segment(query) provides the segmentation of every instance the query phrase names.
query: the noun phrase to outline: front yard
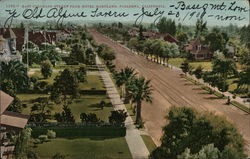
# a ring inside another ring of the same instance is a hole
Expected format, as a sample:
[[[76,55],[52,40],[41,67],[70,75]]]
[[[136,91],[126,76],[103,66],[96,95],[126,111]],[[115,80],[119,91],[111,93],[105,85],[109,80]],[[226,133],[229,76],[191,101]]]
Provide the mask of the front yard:
[[[51,159],[57,152],[66,156],[66,159],[79,159],[83,158],[90,159],[130,159],[132,158],[128,147],[126,141],[124,137],[109,138],[99,137],[85,137],[83,138],[75,138],[71,139],[61,138],[53,139],[47,142],[40,144],[35,148],[32,149],[36,152],[37,152],[38,156],[43,159]]]

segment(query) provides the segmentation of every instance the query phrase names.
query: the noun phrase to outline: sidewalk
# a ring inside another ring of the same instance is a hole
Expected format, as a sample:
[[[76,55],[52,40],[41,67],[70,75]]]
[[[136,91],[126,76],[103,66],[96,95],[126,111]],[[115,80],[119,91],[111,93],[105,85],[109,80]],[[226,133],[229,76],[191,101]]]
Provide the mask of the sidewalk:
[[[131,117],[129,116],[128,116],[125,122],[126,130],[126,134],[125,138],[126,140],[133,159],[148,159],[149,153],[149,152],[143,140],[140,135],[140,131],[137,129],[136,128]],[[100,74],[103,80],[109,96],[113,106],[115,110],[117,110],[124,109],[126,112],[127,110],[125,106],[122,101],[121,102],[120,96],[111,78],[110,77],[108,72],[104,69],[100,60],[98,56],[96,56],[96,63],[99,69],[100,73]]]

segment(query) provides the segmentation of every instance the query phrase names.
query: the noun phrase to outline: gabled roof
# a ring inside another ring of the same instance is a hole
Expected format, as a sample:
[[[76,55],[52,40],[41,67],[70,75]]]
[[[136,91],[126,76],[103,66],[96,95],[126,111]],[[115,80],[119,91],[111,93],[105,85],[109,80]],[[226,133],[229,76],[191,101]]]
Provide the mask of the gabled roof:
[[[10,96],[4,92],[0,90],[0,115],[4,112],[11,103],[13,101],[13,97]]]
[[[173,37],[173,36],[168,33],[167,33],[163,35],[164,40],[172,43],[178,43],[179,41]]]
[[[18,113],[6,111],[1,115],[1,124],[3,125],[10,126],[18,128],[24,128],[27,122],[28,122],[29,116],[23,115]]]

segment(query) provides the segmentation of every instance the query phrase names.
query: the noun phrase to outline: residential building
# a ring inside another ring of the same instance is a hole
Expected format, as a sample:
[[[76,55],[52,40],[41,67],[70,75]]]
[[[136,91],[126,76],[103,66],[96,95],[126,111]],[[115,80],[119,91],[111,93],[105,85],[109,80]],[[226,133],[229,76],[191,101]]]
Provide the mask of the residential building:
[[[185,50],[193,59],[198,60],[202,60],[211,59],[213,56],[213,52],[211,52],[208,45],[202,43],[202,41],[201,37],[200,37],[196,39],[192,41],[191,41],[186,45]]]
[[[0,90],[0,159],[11,159],[12,157],[15,146],[10,140],[8,137],[8,133],[10,132],[14,132],[17,136],[18,134],[18,132],[24,128],[28,120],[29,116],[23,115],[18,113],[12,112],[6,110],[13,100],[13,97],[10,96],[4,92]]]

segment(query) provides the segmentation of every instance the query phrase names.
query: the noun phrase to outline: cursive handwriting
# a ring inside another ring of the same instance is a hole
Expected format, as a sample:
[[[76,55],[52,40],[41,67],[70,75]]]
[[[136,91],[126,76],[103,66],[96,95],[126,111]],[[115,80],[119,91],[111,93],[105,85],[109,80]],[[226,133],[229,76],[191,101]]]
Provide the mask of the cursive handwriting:
[[[154,24],[162,17],[165,12],[166,11],[162,11],[161,9],[161,12],[158,8],[154,8],[156,9],[152,12],[144,9],[146,8],[142,7],[141,12],[142,13],[136,13],[132,15],[134,16],[138,16],[135,21],[135,25],[140,25],[142,23],[145,16],[148,17],[155,17],[156,15],[156,19],[154,20]]]
[[[87,16],[84,11],[75,13],[69,13],[68,10],[64,9],[63,7],[59,8],[52,8],[45,12],[43,8],[40,8],[36,7],[32,9],[31,8],[25,9],[22,13],[17,13],[16,9],[12,10],[6,10],[7,13],[8,11],[9,16],[6,20],[4,24],[4,27],[7,27],[12,25],[13,19],[17,18],[21,16],[21,14],[24,19],[37,19],[48,18],[48,19],[52,18],[57,19],[57,25],[62,25],[63,21],[68,18],[76,17],[80,18],[81,17],[87,17]]]

